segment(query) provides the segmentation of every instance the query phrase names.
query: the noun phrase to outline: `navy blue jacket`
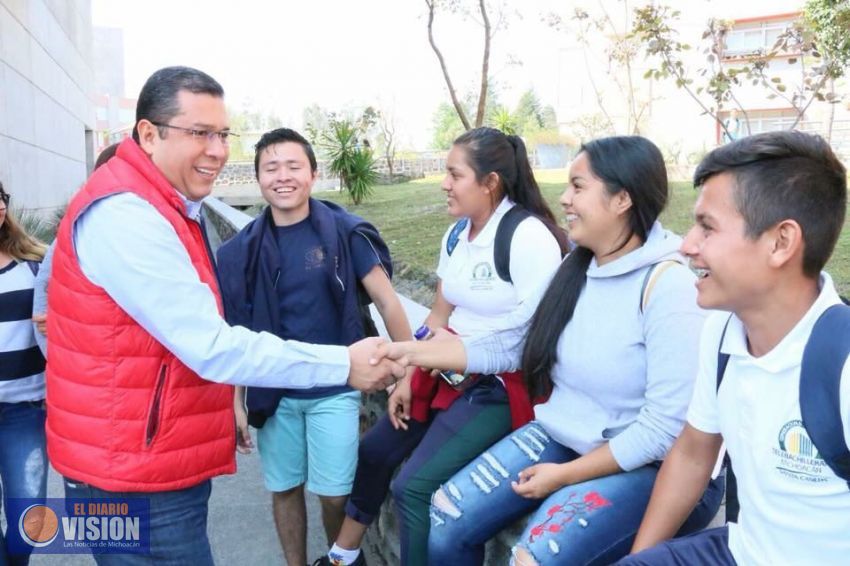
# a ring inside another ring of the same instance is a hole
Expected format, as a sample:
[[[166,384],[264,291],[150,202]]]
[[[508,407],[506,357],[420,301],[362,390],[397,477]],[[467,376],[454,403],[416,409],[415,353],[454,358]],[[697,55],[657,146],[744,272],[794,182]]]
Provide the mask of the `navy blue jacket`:
[[[287,274],[281,272],[279,251],[270,209],[267,208],[236,235],[221,246],[217,254],[219,277],[226,321],[232,325],[240,325],[255,331],[266,331],[279,336],[281,327],[279,305],[276,283]],[[326,253],[326,272],[342,325],[342,337],[348,345],[366,336],[363,313],[370,300],[357,279],[350,257],[350,240],[356,232],[368,239],[388,276],[392,277],[392,263],[388,248],[373,225],[333,203],[310,198],[310,221],[320,240]],[[249,387],[246,398],[251,426],[259,427],[274,413],[284,393],[282,389]]]

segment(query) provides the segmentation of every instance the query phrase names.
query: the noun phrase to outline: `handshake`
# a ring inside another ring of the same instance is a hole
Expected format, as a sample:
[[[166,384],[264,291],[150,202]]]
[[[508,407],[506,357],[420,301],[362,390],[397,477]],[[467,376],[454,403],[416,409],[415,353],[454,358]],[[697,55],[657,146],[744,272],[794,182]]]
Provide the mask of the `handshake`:
[[[376,337],[364,339],[349,346],[350,370],[348,383],[351,387],[366,392],[372,392],[384,389],[394,384],[406,375],[409,366],[463,368],[466,364],[466,357],[462,342],[454,335],[446,331],[438,330],[433,339],[426,341],[389,342],[385,339]]]
[[[352,388],[367,392],[373,392],[385,389],[395,383],[406,375],[408,362],[404,355],[404,342],[393,343],[378,337],[371,337],[359,341],[349,346],[350,369],[348,383]]]

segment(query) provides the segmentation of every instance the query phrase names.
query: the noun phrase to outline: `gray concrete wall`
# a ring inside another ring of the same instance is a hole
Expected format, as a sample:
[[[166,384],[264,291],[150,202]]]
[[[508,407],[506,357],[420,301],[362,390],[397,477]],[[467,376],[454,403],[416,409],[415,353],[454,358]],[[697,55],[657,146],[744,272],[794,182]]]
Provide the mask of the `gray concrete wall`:
[[[94,128],[95,112],[90,96],[93,78],[92,63],[92,33],[90,0],[0,0],[0,178],[12,195],[15,209],[36,209],[45,213],[61,206],[84,181],[93,163],[92,136],[85,133]]]

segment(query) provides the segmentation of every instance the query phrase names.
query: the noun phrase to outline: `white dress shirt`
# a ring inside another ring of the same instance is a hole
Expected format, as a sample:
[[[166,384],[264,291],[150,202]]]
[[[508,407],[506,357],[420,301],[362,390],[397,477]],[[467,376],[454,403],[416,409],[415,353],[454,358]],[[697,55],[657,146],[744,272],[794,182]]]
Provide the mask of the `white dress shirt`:
[[[185,248],[171,224],[149,203],[133,193],[126,192],[109,196],[95,202],[80,214],[73,228],[73,240],[81,269],[91,282],[103,288],[120,307],[182,362],[204,379],[227,384],[285,388],[311,388],[346,384],[349,372],[349,360],[347,347],[309,344],[291,340],[285,341],[267,332],[256,333],[241,327],[228,325],[219,313],[214,294],[200,279]],[[184,200],[189,218],[196,219],[200,216],[201,203]]]

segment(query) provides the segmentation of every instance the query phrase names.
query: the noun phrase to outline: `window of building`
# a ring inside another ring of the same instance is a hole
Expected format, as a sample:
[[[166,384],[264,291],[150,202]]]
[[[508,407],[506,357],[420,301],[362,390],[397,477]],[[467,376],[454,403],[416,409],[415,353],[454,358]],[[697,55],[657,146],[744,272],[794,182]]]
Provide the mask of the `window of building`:
[[[729,134],[718,125],[718,142],[723,143],[758,133],[773,131],[788,130],[797,118],[797,111],[792,108],[779,109],[749,110],[745,114],[737,110],[722,111],[718,115],[721,120],[728,130]],[[805,123],[798,123],[797,129],[804,129]],[[750,124],[748,129],[747,122]]]
[[[728,58],[746,57],[747,56],[770,51],[778,39],[793,22],[792,18],[765,22],[750,22],[735,25],[734,29],[728,32],[725,39],[725,48],[724,55]]]

